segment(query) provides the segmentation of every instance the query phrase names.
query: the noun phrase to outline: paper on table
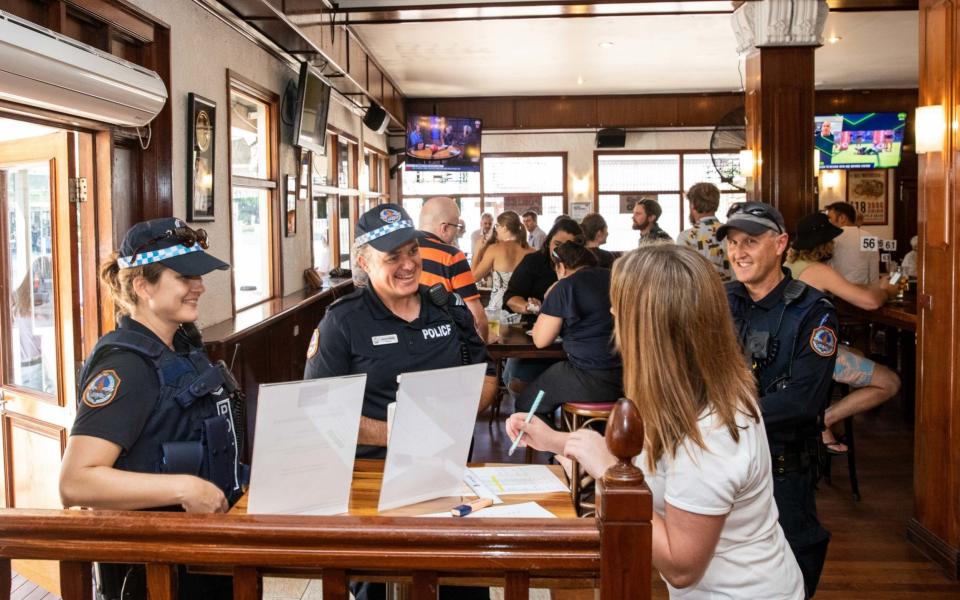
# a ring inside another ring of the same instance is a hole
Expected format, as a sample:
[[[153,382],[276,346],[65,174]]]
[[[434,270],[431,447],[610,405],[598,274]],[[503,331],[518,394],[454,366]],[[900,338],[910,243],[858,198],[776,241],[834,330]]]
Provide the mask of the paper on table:
[[[389,438],[378,509],[382,511],[440,497],[456,495],[460,492],[486,368],[486,363],[402,374],[397,395],[396,410]]]
[[[366,379],[366,375],[349,376],[260,386],[256,424],[256,442],[253,452],[248,507],[248,514],[296,514],[329,515],[347,512]]]
[[[516,504],[507,504],[489,507],[479,510],[468,515],[464,518],[558,518],[554,514],[544,508],[536,502],[527,502]],[[417,516],[421,517],[452,517],[450,511],[439,513],[434,513]]]
[[[500,495],[519,494],[529,494],[559,492],[565,492],[569,491],[566,485],[544,465],[525,465],[523,466],[489,467],[471,468],[470,471],[495,493]]]

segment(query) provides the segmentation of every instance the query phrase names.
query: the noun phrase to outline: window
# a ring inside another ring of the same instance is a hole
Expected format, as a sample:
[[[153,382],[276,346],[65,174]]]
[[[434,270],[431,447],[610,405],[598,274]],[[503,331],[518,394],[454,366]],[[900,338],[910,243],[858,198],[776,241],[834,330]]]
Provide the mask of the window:
[[[231,78],[230,101],[231,220],[234,293],[234,308],[238,311],[272,298],[280,285],[275,279],[279,271],[273,267],[276,257],[275,176],[275,99],[268,93],[261,91],[251,84]]]
[[[597,175],[597,209],[604,217],[608,225],[609,234],[606,246],[607,250],[627,250],[637,247],[638,233],[632,229],[632,206],[639,198],[648,197],[658,201],[663,211],[658,221],[659,226],[674,238],[689,225],[689,206],[684,193],[693,184],[704,181],[713,183],[721,189],[721,201],[717,214],[722,221],[730,204],[745,201],[745,194],[728,183],[722,183],[709,154],[698,152],[661,152],[657,153],[595,152],[595,166]],[[738,155],[731,154],[718,157],[722,161],[739,161]]]
[[[481,164],[481,172],[421,171],[404,171],[401,180],[401,198],[404,207],[417,223],[423,199],[435,196],[448,196],[457,200],[466,228],[462,250],[470,256],[469,234],[480,228],[481,213],[488,212],[495,217],[505,210],[512,210],[520,214],[532,209],[539,213],[538,225],[548,231],[556,217],[565,212],[566,168],[566,153],[537,154],[484,155]]]
[[[311,209],[312,253],[312,266],[321,273],[328,273],[333,267],[334,216],[335,212],[334,203],[336,196],[330,193],[329,161],[326,156],[318,155],[309,152],[306,167],[310,173],[310,184],[309,193]]]

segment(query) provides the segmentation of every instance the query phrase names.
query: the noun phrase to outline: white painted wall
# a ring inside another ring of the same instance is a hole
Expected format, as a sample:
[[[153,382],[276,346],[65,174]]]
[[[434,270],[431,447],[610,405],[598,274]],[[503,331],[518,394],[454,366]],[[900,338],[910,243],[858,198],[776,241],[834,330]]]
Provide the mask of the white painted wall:
[[[229,144],[227,82],[228,69],[282,96],[289,81],[296,83],[297,75],[292,66],[279,60],[196,3],[186,0],[129,0],[133,4],[169,26],[171,34],[171,88],[168,92],[173,112],[173,171],[172,175],[174,216],[186,218],[187,116],[187,97],[191,91],[217,103],[215,162],[215,222],[198,224],[206,229],[211,237],[211,253],[229,262],[231,255],[231,243],[228,148]],[[283,296],[304,288],[302,272],[311,265],[309,204],[298,202],[297,236],[282,238],[280,264],[283,271]],[[229,272],[216,271],[203,278],[208,292],[202,297],[201,326],[215,323],[232,317],[232,291]],[[376,148],[386,149],[386,140],[363,127],[359,116],[338,102],[334,93],[328,120],[330,125],[351,135]],[[295,148],[288,143],[291,135],[290,126],[281,126],[279,161],[279,175],[296,174],[298,165]]]

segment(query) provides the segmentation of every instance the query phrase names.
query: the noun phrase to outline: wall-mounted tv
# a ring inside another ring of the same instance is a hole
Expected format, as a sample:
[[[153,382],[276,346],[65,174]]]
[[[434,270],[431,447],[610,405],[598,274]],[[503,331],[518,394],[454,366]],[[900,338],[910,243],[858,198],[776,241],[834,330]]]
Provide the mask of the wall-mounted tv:
[[[325,154],[326,138],[326,129],[330,97],[330,87],[304,61],[300,69],[293,132],[293,144],[302,148],[308,149],[320,154]]]
[[[815,116],[815,147],[818,151],[820,169],[869,169],[897,167],[900,162],[906,119],[906,112],[879,112],[875,113],[853,113]]]
[[[476,118],[410,115],[407,120],[405,169],[411,171],[480,171],[480,165],[482,120]]]

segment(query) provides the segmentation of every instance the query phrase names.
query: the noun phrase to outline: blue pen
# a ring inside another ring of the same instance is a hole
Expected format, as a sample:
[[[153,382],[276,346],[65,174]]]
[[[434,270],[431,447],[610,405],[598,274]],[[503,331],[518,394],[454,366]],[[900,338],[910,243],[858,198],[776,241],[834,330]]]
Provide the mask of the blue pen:
[[[537,395],[525,419],[524,424],[529,424],[541,401],[545,391],[540,390]],[[517,448],[520,441],[525,431],[521,431],[511,446],[508,452],[508,456],[511,456]]]

